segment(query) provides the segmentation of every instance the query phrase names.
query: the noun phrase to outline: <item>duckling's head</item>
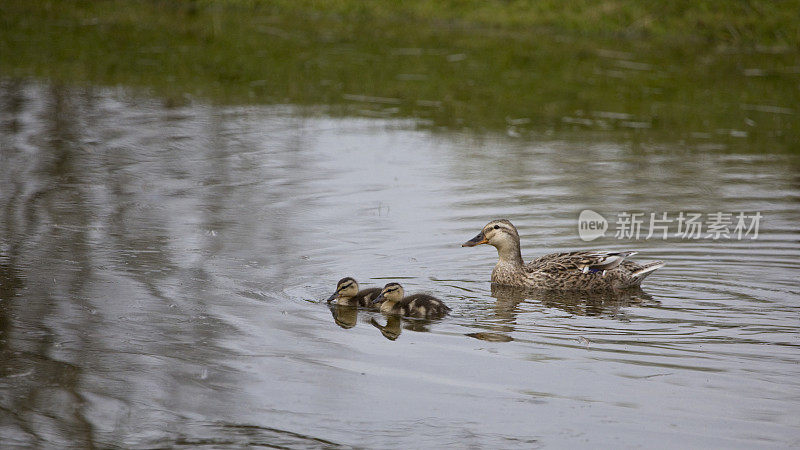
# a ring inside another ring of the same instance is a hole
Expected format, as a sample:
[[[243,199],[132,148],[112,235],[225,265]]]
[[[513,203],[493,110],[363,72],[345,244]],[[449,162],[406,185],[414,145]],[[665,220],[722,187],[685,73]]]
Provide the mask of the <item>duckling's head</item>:
[[[336,291],[327,299],[327,303],[328,303],[337,298],[349,298],[355,296],[359,292],[359,288],[358,284],[354,278],[350,277],[345,277],[338,281]]]
[[[519,247],[519,235],[517,230],[513,224],[507,219],[499,219],[489,222],[478,235],[463,244],[462,247],[471,247],[482,244],[488,244],[496,247],[499,251],[507,247]]]
[[[404,291],[401,285],[395,282],[386,284],[380,294],[373,300],[373,304],[378,303],[382,301],[395,302],[402,300],[404,296]]]

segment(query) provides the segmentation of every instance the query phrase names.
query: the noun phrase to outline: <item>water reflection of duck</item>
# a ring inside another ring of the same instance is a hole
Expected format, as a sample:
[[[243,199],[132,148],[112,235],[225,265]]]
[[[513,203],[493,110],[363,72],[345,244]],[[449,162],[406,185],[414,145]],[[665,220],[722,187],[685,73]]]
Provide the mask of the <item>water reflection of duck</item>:
[[[402,320],[400,316],[395,315],[387,316],[387,321],[386,325],[381,325],[375,318],[371,318],[370,321],[371,324],[380,330],[383,336],[390,340],[396,340],[402,332]]]
[[[356,306],[352,306],[340,304],[328,305],[333,316],[335,323],[341,327],[347,329],[352,328],[356,325],[358,310]]]
[[[554,290],[595,290],[624,289],[638,287],[647,276],[664,265],[661,261],[641,265],[624,259],[637,252],[583,251],[547,254],[525,264],[521,256],[519,233],[510,221],[503,219],[490,221],[478,235],[461,246],[470,247],[482,244],[489,244],[497,249],[499,259],[491,275],[491,282],[530,288]]]
[[[392,314],[410,317],[427,318],[438,318],[447,314],[451,309],[440,300],[427,294],[415,294],[405,297],[403,287],[398,283],[387,283],[373,303],[382,302],[380,306],[380,311],[384,314]]]
[[[621,307],[653,301],[653,297],[648,294],[638,287],[624,290],[594,292],[541,290],[491,283],[491,296],[497,299],[498,304],[512,305],[514,307],[527,299],[537,300],[544,306],[560,309],[574,315],[596,316],[609,313],[616,314]]]
[[[370,323],[381,331],[382,335],[388,339],[392,340],[396,340],[404,329],[419,332],[429,332],[430,321],[425,319],[412,319],[404,320],[398,315],[386,315],[386,325],[382,325],[374,318],[370,318]]]
[[[336,291],[326,300],[329,304],[332,300],[337,299],[337,304],[350,306],[375,307],[373,301],[381,292],[381,288],[368,288],[363,290],[359,290],[359,286],[355,279],[351,277],[345,277],[338,281]]]

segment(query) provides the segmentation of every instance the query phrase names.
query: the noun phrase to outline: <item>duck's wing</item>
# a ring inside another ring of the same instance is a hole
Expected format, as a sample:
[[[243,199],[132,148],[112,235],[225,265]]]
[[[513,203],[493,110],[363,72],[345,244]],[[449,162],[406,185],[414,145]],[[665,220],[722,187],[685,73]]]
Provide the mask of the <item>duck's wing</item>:
[[[547,272],[556,271],[560,271],[579,270],[583,272],[594,271],[604,271],[613,269],[617,267],[628,257],[636,254],[638,252],[622,251],[576,251],[574,252],[556,253],[545,255],[532,261],[525,266],[526,270],[531,271],[543,271]]]

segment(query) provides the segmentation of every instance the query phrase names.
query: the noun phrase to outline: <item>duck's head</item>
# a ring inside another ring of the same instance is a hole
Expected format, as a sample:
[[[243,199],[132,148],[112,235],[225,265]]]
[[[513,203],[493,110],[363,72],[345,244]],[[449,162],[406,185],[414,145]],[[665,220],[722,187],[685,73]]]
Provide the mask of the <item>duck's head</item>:
[[[404,291],[401,285],[395,282],[386,284],[381,292],[372,302],[375,304],[385,300],[385,301],[394,302],[402,300],[404,296]]]
[[[336,291],[326,300],[328,304],[333,300],[339,298],[349,298],[354,296],[358,293],[359,289],[358,284],[354,278],[350,277],[345,277],[338,281]]]
[[[485,225],[480,233],[470,240],[462,244],[462,247],[471,247],[483,244],[488,244],[493,246],[500,250],[507,248],[519,248],[519,235],[517,230],[513,224],[507,219],[498,219],[492,221]]]

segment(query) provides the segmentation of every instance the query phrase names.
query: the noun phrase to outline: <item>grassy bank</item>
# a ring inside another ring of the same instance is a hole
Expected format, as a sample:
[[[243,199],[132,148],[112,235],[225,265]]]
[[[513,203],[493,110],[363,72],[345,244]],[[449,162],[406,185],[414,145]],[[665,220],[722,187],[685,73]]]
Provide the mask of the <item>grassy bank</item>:
[[[655,0],[644,2],[632,0],[451,0],[432,1],[428,0],[359,2],[351,0],[328,1],[290,0],[261,1],[235,0],[239,6],[257,6],[274,14],[303,16],[310,14],[352,20],[438,24],[486,27],[518,31],[533,28],[561,33],[600,37],[644,38],[649,40],[718,43],[737,45],[765,45],[793,46],[800,42],[800,28],[797,18],[800,2],[794,1],[775,2],[762,0],[730,2],[694,0]],[[203,8],[213,5],[214,1],[202,1]]]
[[[124,85],[144,89],[173,105],[193,96],[219,103],[291,103],[325,108],[328,113],[420,118],[437,127],[500,131],[524,137],[587,129],[622,138],[686,141],[689,145],[711,143],[756,151],[797,150],[800,125],[800,27],[796,18],[800,2],[578,1],[427,1],[391,2],[256,0],[166,2],[4,0],[0,5],[0,72],[5,77],[39,77],[72,84]]]

